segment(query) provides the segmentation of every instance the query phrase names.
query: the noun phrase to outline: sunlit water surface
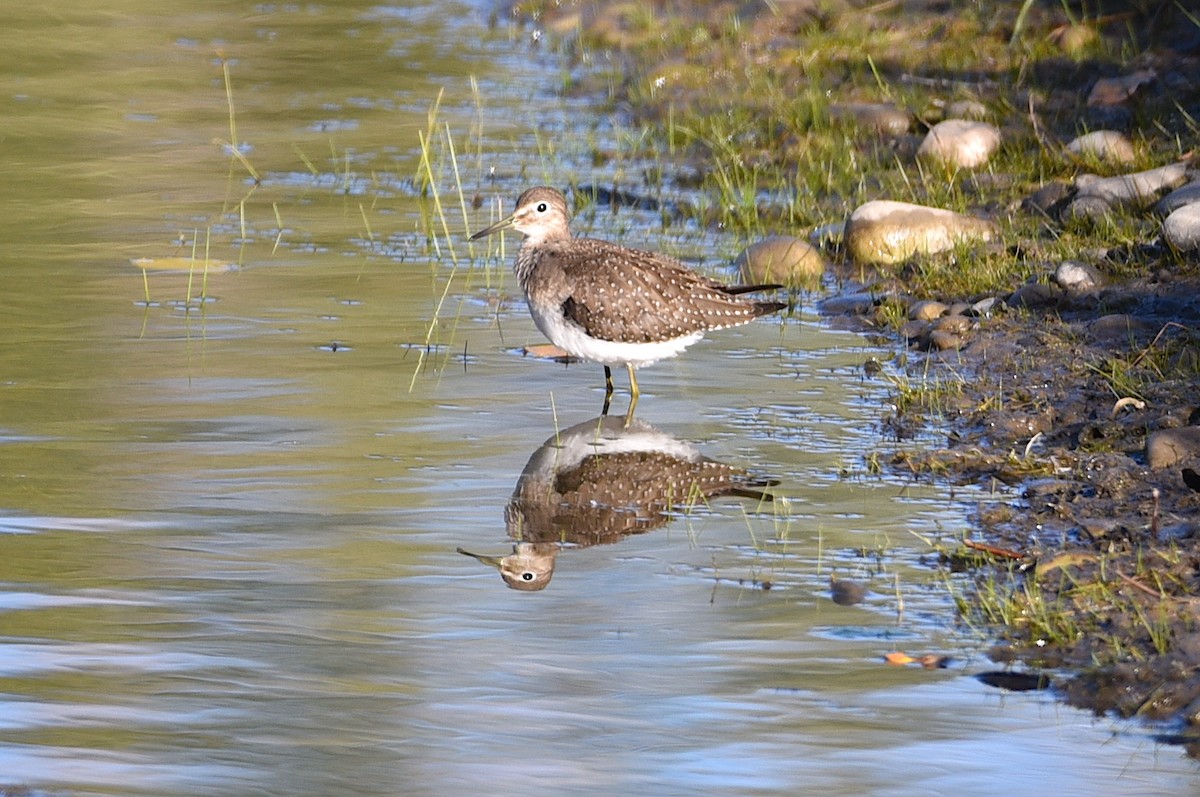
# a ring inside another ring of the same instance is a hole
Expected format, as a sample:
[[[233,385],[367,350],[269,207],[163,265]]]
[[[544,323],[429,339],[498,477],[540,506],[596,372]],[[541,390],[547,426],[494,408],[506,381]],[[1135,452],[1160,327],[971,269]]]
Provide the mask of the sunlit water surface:
[[[495,570],[455,549],[499,557],[514,550],[505,508],[530,457],[558,466],[563,434],[599,413],[601,369],[521,357],[522,346],[539,342],[505,266],[516,239],[468,247],[465,239],[530,182],[612,181],[618,174],[592,169],[587,143],[616,138],[585,102],[555,97],[564,66],[505,28],[487,31],[487,4],[262,3],[122,0],[105,4],[16,1],[1,29],[0,290],[0,784],[54,794],[186,795],[495,794],[1151,794],[1196,792],[1195,765],[1137,728],[1062,708],[1048,695],[993,692],[970,676],[988,666],[979,637],[956,628],[946,582],[923,562],[929,542],[963,534],[963,514],[944,492],[865,474],[886,386],[860,367],[875,352],[858,336],[829,330],[810,312],[714,334],[681,358],[644,371],[637,427],[610,435],[613,447],[647,440],[692,464],[701,455],[778,484],[775,504],[722,496],[627,535],[568,541],[543,592],[510,591]],[[685,229],[664,230],[656,214],[596,212],[579,219],[579,229],[667,249],[719,274],[738,243]],[[952,655],[946,670],[888,667],[880,657],[891,650]],[[844,608],[828,599],[831,572],[869,585],[866,602]]]

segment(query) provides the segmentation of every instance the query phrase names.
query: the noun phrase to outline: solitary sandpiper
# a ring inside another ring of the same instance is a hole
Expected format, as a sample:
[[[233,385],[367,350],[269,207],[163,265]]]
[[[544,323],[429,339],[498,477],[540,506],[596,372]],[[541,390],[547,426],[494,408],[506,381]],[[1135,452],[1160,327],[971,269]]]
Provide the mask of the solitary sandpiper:
[[[628,369],[631,391],[629,418],[640,395],[634,369],[676,355],[702,338],[706,331],[741,325],[787,306],[782,302],[746,300],[742,294],[775,289],[778,285],[728,286],[692,271],[673,258],[596,239],[571,237],[566,197],[551,187],[534,187],[520,194],[512,215],[472,235],[472,241],[510,227],[525,236],[513,268],[537,327],[549,340],[572,356],[603,364],[606,378],[605,413],[614,391],[610,366],[623,365]]]

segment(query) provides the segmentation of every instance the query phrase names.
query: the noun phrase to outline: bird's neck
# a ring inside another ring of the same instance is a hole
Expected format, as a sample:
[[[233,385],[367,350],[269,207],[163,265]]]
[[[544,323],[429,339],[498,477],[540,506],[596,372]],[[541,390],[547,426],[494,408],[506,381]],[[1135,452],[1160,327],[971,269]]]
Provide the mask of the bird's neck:
[[[570,240],[570,235],[550,233],[538,235],[527,235],[524,239],[518,252],[514,267],[514,273],[523,290],[527,285],[528,281],[540,258],[547,247],[551,246]]]

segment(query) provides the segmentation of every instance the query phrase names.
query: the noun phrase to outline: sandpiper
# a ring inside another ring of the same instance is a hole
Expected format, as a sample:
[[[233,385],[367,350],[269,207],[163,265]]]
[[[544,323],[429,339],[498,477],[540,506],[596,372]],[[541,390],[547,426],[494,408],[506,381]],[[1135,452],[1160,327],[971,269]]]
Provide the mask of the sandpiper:
[[[513,270],[537,327],[550,341],[574,357],[604,364],[606,382],[605,413],[613,392],[611,365],[623,365],[628,369],[631,392],[629,417],[640,395],[634,369],[677,355],[702,338],[706,331],[741,325],[787,306],[784,302],[747,300],[743,294],[776,289],[778,285],[728,286],[690,270],[676,259],[596,239],[571,237],[566,199],[561,192],[549,187],[534,187],[520,194],[513,214],[471,236],[471,241],[511,227],[524,236]]]

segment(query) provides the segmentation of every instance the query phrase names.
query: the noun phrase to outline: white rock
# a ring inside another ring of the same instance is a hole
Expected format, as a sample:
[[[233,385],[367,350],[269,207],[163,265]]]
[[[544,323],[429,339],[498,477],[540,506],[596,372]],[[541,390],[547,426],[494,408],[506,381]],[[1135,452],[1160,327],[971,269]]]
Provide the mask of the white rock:
[[[985,122],[957,119],[948,119],[932,127],[919,148],[918,155],[940,161],[948,165],[963,168],[973,168],[985,164],[1000,145],[1000,132],[998,128]]]
[[[901,262],[915,255],[947,251],[960,243],[992,240],[996,233],[996,226],[990,222],[943,209],[887,200],[875,200],[866,203],[855,210],[847,220],[845,228],[845,243],[847,251],[856,262],[864,264],[892,264]]]
[[[1132,144],[1126,136],[1119,132],[1106,130],[1099,130],[1078,137],[1067,145],[1066,150],[1069,154],[1082,157],[1090,156],[1102,161],[1106,161],[1114,163],[1129,163],[1135,159],[1135,152]]]

